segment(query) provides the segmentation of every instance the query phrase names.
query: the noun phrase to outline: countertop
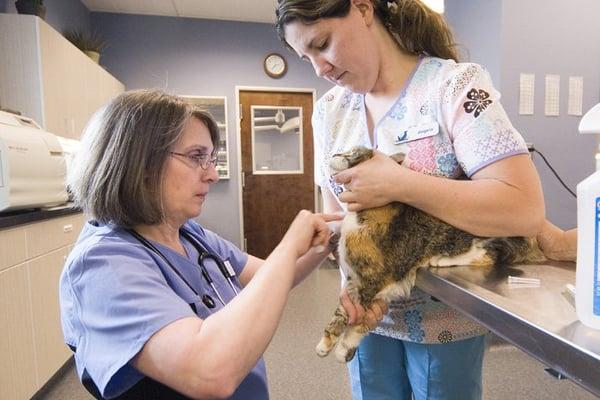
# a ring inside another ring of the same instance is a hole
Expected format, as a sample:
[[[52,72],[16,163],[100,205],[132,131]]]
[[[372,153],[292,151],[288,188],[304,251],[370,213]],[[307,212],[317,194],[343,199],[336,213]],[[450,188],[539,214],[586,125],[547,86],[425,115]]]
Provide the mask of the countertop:
[[[81,209],[75,208],[69,204],[63,206],[46,209],[33,209],[4,212],[0,212],[0,229],[5,229],[28,223],[37,222],[58,217],[72,214],[81,213]]]
[[[600,397],[600,330],[594,330],[586,327],[578,321],[573,304],[563,292],[567,283],[575,284],[575,263],[548,262],[544,265],[519,265],[508,267],[491,267],[487,268],[468,266],[422,269],[417,274],[417,285],[423,290],[473,318],[498,335],[554,370],[572,380],[594,394]],[[508,275],[540,279],[540,285],[508,284]]]

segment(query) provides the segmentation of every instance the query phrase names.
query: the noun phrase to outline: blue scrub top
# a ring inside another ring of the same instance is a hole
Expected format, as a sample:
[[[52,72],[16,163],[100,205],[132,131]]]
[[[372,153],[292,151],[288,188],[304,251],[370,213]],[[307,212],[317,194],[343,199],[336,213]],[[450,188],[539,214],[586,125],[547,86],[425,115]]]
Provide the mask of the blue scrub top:
[[[129,363],[151,336],[163,327],[179,319],[195,315],[191,305],[195,307],[197,316],[203,319],[220,310],[222,306],[213,290],[203,278],[197,265],[198,251],[186,239],[182,240],[189,259],[165,246],[152,242],[184,277],[199,295],[195,293],[159,255],[144,246],[126,231],[113,225],[94,225],[88,222],[84,227],[74,248],[69,255],[60,279],[61,322],[66,343],[76,349],[74,357],[80,380],[84,374],[90,377],[104,397],[113,398],[125,392],[144,377]],[[230,262],[238,277],[249,257],[231,243],[190,220],[184,226],[207,250],[220,256],[222,260]],[[268,399],[266,372],[262,357],[239,387],[231,399]],[[218,291],[227,304],[235,295],[213,260],[205,260],[205,265]],[[215,307],[210,309],[202,301],[202,295],[208,295],[215,300]]]

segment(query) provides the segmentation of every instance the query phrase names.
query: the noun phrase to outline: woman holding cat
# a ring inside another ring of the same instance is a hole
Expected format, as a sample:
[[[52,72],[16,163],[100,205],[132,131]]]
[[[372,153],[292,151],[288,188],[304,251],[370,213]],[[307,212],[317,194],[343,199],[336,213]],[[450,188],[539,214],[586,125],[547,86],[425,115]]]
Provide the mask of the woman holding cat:
[[[73,168],[69,173],[70,187],[77,202],[92,220],[86,224],[65,265],[60,282],[61,319],[66,342],[73,350],[79,377],[95,398],[147,399],[227,398],[236,399],[268,399],[263,353],[275,332],[290,290],[324,259],[329,233],[326,223],[341,217],[300,212],[275,250],[265,261],[244,253],[227,241],[197,224],[193,219],[199,215],[210,186],[217,181],[214,150],[219,136],[217,125],[207,113],[193,108],[182,100],[159,91],[135,91],[122,94],[95,115],[87,128]]]
[[[280,40],[304,60],[311,63],[317,75],[336,85],[318,101],[313,117],[315,140],[315,180],[322,189],[327,213],[342,210],[357,211],[398,201],[411,205],[463,230],[478,236],[535,236],[544,221],[544,205],[540,182],[523,139],[508,120],[487,72],[479,64],[459,63],[451,33],[443,18],[416,0],[279,0],[276,12],[276,27]],[[481,399],[481,373],[486,329],[416,288],[408,300],[391,304],[388,314],[374,332],[362,341],[349,367],[354,399],[442,399]],[[357,145],[378,148],[373,158],[331,177],[328,165],[333,154],[344,152]],[[401,167],[387,156],[403,152],[406,157]],[[343,303],[351,318],[357,312],[344,294]]]

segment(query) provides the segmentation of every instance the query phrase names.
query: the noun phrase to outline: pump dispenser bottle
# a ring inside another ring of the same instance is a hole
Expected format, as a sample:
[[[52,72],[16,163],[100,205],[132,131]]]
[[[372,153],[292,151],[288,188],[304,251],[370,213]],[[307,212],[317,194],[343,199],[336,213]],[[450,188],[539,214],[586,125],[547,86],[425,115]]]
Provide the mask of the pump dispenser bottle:
[[[577,224],[578,228],[576,282],[576,310],[579,320],[585,325],[591,328],[600,330],[600,169],[582,181],[577,186]],[[582,119],[579,126],[580,133],[593,133],[600,134],[600,103],[589,111]]]

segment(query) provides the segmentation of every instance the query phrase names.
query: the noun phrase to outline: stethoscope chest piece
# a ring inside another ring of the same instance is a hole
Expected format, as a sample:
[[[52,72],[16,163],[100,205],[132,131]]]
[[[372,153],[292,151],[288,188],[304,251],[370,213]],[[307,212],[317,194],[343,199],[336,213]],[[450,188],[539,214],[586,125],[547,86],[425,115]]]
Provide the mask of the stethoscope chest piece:
[[[215,307],[215,303],[214,299],[210,296],[206,294],[202,296],[202,301],[207,308],[212,309]]]
[[[238,291],[233,283],[232,279],[236,276],[234,271],[229,262],[222,261],[218,255],[209,252],[190,234],[181,228],[180,232],[196,249],[199,254],[198,263],[201,273],[216,295],[221,304],[225,306],[226,303],[216,287],[207,269],[204,265],[204,259],[211,259],[217,266],[233,291],[234,295],[238,295]],[[149,241],[134,230],[132,229],[126,229],[129,233],[147,248],[159,255],[165,262],[197,296],[199,294],[184,277],[166,257],[166,256]],[[201,297],[203,304],[210,309],[215,308],[216,304],[214,299],[210,296],[206,294]]]

